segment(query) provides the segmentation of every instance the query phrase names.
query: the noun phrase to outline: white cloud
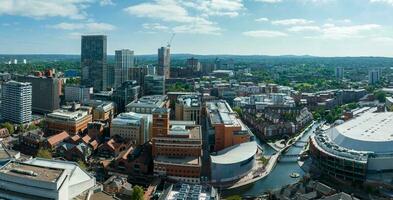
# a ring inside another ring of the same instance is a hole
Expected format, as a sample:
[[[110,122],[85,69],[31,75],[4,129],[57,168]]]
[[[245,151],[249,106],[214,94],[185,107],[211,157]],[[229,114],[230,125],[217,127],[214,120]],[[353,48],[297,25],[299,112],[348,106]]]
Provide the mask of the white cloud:
[[[74,19],[81,19],[85,18],[87,14],[85,12],[86,5],[92,2],[92,0],[1,0],[0,7],[0,15],[13,15],[29,17],[37,18],[54,17],[64,17]]]
[[[333,24],[328,24],[323,27],[322,32],[322,38],[331,39],[338,39],[355,38],[359,38],[364,37],[369,33],[376,30],[381,28],[381,26],[377,24],[364,24],[360,25],[344,26],[337,26]]]
[[[109,6],[107,5],[112,6],[116,4],[114,3],[113,0],[100,0],[99,4],[101,5],[99,6]]]
[[[373,40],[372,41],[384,43],[389,43],[393,42],[393,37],[376,37],[371,39]]]
[[[255,0],[256,2],[269,3],[278,3],[283,1],[281,0]]]
[[[142,24],[142,27],[145,29],[155,31],[164,31],[170,29],[166,26],[162,25],[159,23],[146,23]]]
[[[220,35],[222,30],[221,29],[220,27],[216,26],[217,25],[212,22],[206,21],[200,21],[202,22],[187,24],[176,26],[173,28],[173,32],[178,33],[182,33],[201,34]]]
[[[288,31],[293,32],[317,32],[321,31],[321,28],[317,26],[295,26],[288,28]]]
[[[269,21],[269,19],[264,17],[262,18],[258,18],[254,20],[257,22],[265,22]]]
[[[147,3],[143,3],[127,7],[125,10],[128,14],[137,16],[138,17],[142,17],[149,18],[166,22],[177,23],[173,29],[174,32],[183,33],[215,34],[219,34],[220,29],[217,24],[211,21],[206,17],[209,15],[214,15],[209,11],[208,13],[197,15],[191,15],[186,8],[192,8],[196,5],[192,4],[199,0],[190,1],[189,0],[187,4],[186,1],[166,0],[157,0]],[[235,11],[238,4],[227,3],[230,1],[228,0],[217,0],[213,5],[216,7],[208,8],[214,11],[218,10],[222,11],[224,6],[226,9],[224,10]],[[197,9],[200,12],[206,8],[202,7]],[[240,0],[235,0],[232,2],[240,2]],[[216,11],[215,15],[218,15]]]
[[[198,11],[200,11],[202,16],[223,16],[234,17],[238,16],[240,11],[244,9],[244,6],[242,0],[180,0],[180,3],[185,6],[194,9]]]
[[[290,19],[276,20],[272,21],[272,24],[277,25],[291,26],[294,25],[306,25],[314,23],[314,21],[305,19],[297,18],[292,18],[294,19]]]
[[[70,31],[79,31],[91,34],[92,33],[101,33],[111,31],[115,29],[116,29],[116,27],[110,24],[104,23],[91,22],[87,23],[68,23],[62,22],[64,23],[61,23],[51,26],[52,28]]]
[[[393,0],[370,0],[371,3],[385,3],[393,6]]]
[[[268,38],[281,37],[285,37],[289,35],[283,32],[278,31],[264,30],[255,30],[253,31],[249,31],[243,32],[243,35],[253,37],[264,37]]]

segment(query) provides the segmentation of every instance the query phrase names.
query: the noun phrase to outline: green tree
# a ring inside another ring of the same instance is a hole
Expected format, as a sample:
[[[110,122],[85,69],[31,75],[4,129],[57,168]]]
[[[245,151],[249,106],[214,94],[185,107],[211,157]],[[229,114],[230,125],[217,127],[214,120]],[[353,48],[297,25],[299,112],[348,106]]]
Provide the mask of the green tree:
[[[375,93],[374,91],[374,96],[378,101],[382,103],[385,102],[386,97],[386,93],[383,91],[376,91]]]
[[[14,125],[8,122],[6,122],[2,124],[1,125],[2,128],[7,128],[10,134],[13,134],[15,132]]]
[[[134,200],[143,200],[144,198],[143,199],[144,195],[144,191],[143,188],[137,185],[133,187],[133,189],[131,199]]]
[[[88,169],[87,168],[86,164],[82,161],[80,160],[77,162],[80,168],[84,170]]]
[[[37,153],[36,157],[48,159],[51,159],[52,158],[52,154],[49,150],[41,148],[40,148]]]
[[[242,112],[243,113],[241,108],[239,107],[234,107],[233,110],[234,111],[240,116],[242,116]]]
[[[242,198],[238,195],[232,195],[234,196],[230,196],[224,199],[228,200],[242,200]]]

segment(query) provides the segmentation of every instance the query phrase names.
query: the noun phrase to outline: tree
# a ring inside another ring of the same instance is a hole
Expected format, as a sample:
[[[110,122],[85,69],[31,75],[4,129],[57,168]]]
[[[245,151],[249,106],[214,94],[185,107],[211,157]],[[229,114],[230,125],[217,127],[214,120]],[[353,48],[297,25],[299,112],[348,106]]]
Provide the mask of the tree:
[[[86,164],[82,161],[80,160],[77,162],[80,168],[84,170],[88,169],[87,168]]]
[[[239,107],[234,107],[233,110],[234,111],[240,116],[242,116],[242,109]]]
[[[1,125],[2,128],[7,128],[9,132],[9,134],[13,134],[15,132],[14,125],[8,122],[6,122],[2,124]]]
[[[41,148],[40,148],[37,153],[36,157],[48,159],[51,159],[52,158],[52,154],[49,150]]]
[[[227,200],[241,200],[242,198],[238,195],[232,195],[234,196],[229,196],[229,197],[225,199]]]
[[[378,92],[374,92],[374,95],[377,100],[378,98],[378,101],[382,103],[385,102],[386,94],[384,91],[376,91]]]
[[[137,185],[133,187],[133,189],[131,197],[132,200],[143,200],[144,198],[144,192],[143,188]]]

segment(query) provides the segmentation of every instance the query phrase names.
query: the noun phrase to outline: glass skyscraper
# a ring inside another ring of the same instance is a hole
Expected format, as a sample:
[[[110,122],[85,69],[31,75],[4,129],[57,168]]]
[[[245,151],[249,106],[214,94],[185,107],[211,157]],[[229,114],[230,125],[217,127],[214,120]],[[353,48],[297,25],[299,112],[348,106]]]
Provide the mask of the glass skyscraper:
[[[107,37],[104,35],[89,35],[85,36],[82,36],[81,47],[81,64],[82,74],[81,72],[82,77],[81,81],[82,85],[86,86],[93,87],[95,91],[99,91],[106,90],[108,86],[107,73]]]

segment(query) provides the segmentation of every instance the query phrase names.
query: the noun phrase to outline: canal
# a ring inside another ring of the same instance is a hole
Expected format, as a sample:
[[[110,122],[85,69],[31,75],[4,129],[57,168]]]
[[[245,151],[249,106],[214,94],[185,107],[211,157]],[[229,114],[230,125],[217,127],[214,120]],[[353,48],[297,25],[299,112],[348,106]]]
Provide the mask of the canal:
[[[223,196],[237,195],[244,196],[259,196],[266,192],[270,190],[278,189],[286,185],[296,183],[300,178],[305,173],[296,162],[278,162],[276,166],[273,170],[267,177],[249,185],[231,190],[223,191]],[[299,154],[303,148],[298,146],[304,146],[309,137],[313,134],[316,128],[321,123],[315,123],[304,135],[296,144],[289,148],[288,152],[285,154]],[[275,153],[275,150],[265,143],[261,141],[258,141],[263,150],[265,155],[271,155]],[[293,172],[299,173],[301,176],[298,178],[290,178],[289,175]]]

